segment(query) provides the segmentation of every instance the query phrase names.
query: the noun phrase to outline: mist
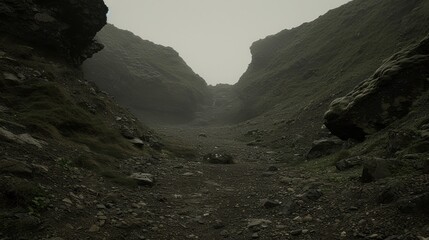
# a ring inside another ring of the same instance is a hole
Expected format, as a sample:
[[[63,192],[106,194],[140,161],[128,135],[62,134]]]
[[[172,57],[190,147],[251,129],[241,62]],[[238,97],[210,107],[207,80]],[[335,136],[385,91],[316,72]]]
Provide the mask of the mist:
[[[312,21],[329,10],[344,4],[350,0],[270,0],[266,1],[228,0],[209,1],[205,0],[127,0],[123,1],[113,0],[107,0],[106,3],[109,8],[108,21],[116,26],[133,32],[143,38],[162,45],[173,47],[195,72],[205,79],[210,84],[226,83],[231,84],[236,83],[247,67],[251,60],[251,56],[249,48],[254,41],[276,33],[284,29],[289,29],[300,25],[305,22]]]

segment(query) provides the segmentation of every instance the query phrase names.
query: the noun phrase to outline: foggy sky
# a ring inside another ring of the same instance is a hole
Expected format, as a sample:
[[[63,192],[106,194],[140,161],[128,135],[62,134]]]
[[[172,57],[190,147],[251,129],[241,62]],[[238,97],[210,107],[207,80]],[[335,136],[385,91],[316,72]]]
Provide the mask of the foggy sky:
[[[338,7],[350,0],[104,0],[109,7],[108,21],[121,29],[130,30],[144,39],[163,45],[173,47],[194,71],[201,76],[210,84],[214,85],[218,83],[235,83],[245,71],[251,60],[249,48],[254,41],[276,33],[284,29],[295,27],[312,20],[332,9]]]

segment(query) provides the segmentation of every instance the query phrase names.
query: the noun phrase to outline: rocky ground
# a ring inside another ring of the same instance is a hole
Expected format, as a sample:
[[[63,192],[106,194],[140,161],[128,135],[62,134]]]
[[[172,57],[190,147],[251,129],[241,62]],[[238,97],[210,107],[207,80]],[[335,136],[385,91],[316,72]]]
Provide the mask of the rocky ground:
[[[5,160],[1,161],[2,198],[8,199],[9,208],[2,213],[2,227],[0,231],[0,239],[213,239],[426,239],[429,235],[429,216],[422,211],[427,211],[427,206],[421,206],[418,201],[428,197],[425,193],[429,187],[429,175],[417,172],[401,177],[383,179],[369,184],[362,184],[360,180],[361,167],[340,173],[333,167],[317,161],[292,165],[277,152],[262,147],[248,146],[247,141],[241,141],[240,129],[231,127],[211,128],[168,127],[158,129],[162,134],[183,147],[191,147],[198,155],[195,159],[173,158],[163,154],[140,156],[123,160],[117,170],[123,173],[148,173],[139,186],[123,181],[111,181],[115,178],[107,173],[100,175],[90,170],[76,167],[67,162],[67,156],[76,155],[76,149],[64,147],[59,149],[52,149],[55,143],[46,142],[44,148],[50,152],[28,144],[17,147],[14,143],[2,142],[2,153],[7,152],[8,158],[21,160],[11,168],[5,168]],[[200,157],[212,152],[220,154],[232,154],[235,164],[210,164]],[[29,198],[24,189],[31,183],[38,183],[35,187],[45,194],[34,194],[27,208],[18,203]],[[17,190],[9,191],[10,186],[20,186]]]

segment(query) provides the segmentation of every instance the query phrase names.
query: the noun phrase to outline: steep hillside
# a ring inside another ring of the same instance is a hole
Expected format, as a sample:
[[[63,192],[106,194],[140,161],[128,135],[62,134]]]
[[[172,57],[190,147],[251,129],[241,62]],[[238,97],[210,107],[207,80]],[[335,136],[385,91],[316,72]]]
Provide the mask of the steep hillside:
[[[178,122],[190,120],[197,109],[207,101],[208,95],[207,85],[203,79],[196,74],[186,64],[176,51],[169,47],[165,47],[140,38],[130,32],[116,28],[112,25],[106,25],[96,38],[105,45],[105,49],[84,63],[83,67],[85,75],[88,79],[98,84],[100,88],[115,96],[120,103],[133,109],[136,114],[146,121],[155,121]]]
[[[429,23],[429,2],[422,0],[413,0],[409,1],[395,0],[372,1],[368,0],[355,0],[339,8],[332,10],[312,22],[290,30],[285,30],[277,34],[256,42],[251,46],[252,61],[247,70],[234,88],[241,102],[241,112],[235,116],[237,120],[244,120],[258,117],[251,121],[251,125],[269,125],[275,136],[273,140],[279,147],[294,142],[305,141],[307,145],[321,132],[320,128],[323,124],[323,115],[329,104],[335,98],[345,94],[370,75],[381,65],[383,60],[412,43],[420,41],[428,32],[427,27]],[[291,136],[285,138],[281,136]]]
[[[66,235],[73,239],[96,238],[89,233],[66,233],[71,229],[64,226],[68,222],[79,222],[89,224],[96,208],[88,207],[94,201],[107,195],[98,193],[92,196],[87,195],[87,190],[96,193],[112,183],[112,188],[131,189],[137,187],[140,182],[131,174],[139,171],[123,164],[133,160],[132,166],[137,166],[136,161],[144,161],[160,157],[163,146],[149,129],[141,124],[136,118],[93,84],[84,79],[83,73],[75,66],[103,47],[92,39],[105,23],[107,8],[102,0],[87,1],[79,0],[43,1],[14,0],[0,2],[0,180],[0,239],[51,239],[51,236]],[[129,160],[138,155],[139,159]]]

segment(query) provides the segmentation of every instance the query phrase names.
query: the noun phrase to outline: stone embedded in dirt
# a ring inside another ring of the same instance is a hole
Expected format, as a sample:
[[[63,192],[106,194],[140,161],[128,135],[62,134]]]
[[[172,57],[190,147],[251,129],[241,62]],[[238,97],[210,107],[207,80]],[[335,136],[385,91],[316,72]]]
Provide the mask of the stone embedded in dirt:
[[[67,204],[71,205],[74,203],[68,198],[64,198],[62,201]]]
[[[229,236],[229,232],[226,230],[222,230],[220,234],[222,237],[227,238]]]
[[[343,159],[337,162],[336,165],[337,170],[342,171],[344,171],[352,168],[358,166],[362,165],[363,160],[365,160],[362,157],[358,156],[357,157],[347,158],[348,159]]]
[[[252,228],[261,226],[270,224],[273,223],[269,220],[263,219],[248,219],[247,229],[248,228]]]
[[[267,171],[272,172],[274,172],[279,170],[278,167],[274,166],[270,166],[267,170]]]
[[[268,209],[274,208],[280,206],[281,204],[281,202],[273,200],[266,199],[262,201],[264,207]]]
[[[403,213],[420,213],[424,212],[425,213],[429,213],[429,192],[414,196],[412,196],[402,200],[398,202],[398,206],[399,210]]]
[[[343,141],[340,141],[342,140],[335,138],[331,138],[333,139],[324,139],[318,140],[313,142],[312,147],[308,153],[307,154],[306,158],[309,159],[314,159],[322,157],[327,156],[336,152],[340,151],[343,147]]]
[[[318,189],[309,189],[303,196],[308,199],[311,200],[315,201],[319,199],[323,196],[323,193]]]
[[[144,142],[139,138],[133,138],[135,139],[130,139],[129,142],[133,144],[135,146],[139,148],[143,148],[144,146]]]
[[[389,187],[381,192],[377,198],[377,203],[382,204],[389,204],[395,201],[399,198],[399,193],[397,189],[392,187]]]
[[[392,171],[394,171],[399,165],[400,167],[400,162],[396,160],[392,159],[372,158],[373,159],[368,159],[363,162],[363,169],[361,178],[362,182],[367,183],[392,176]]]
[[[298,236],[302,234],[302,229],[297,229],[299,230],[292,230],[290,233],[290,235],[294,236]]]
[[[26,144],[33,145],[39,148],[42,148],[42,145],[46,144],[45,142],[38,140],[32,137],[31,135],[27,134],[15,134],[3,128],[0,128],[0,137],[2,137],[19,144]]]
[[[213,226],[214,229],[220,229],[225,227],[225,224],[220,220],[216,220]]]
[[[132,173],[129,178],[136,180],[139,185],[144,186],[153,186],[155,180],[153,175],[152,174],[144,173]]]
[[[30,166],[24,162],[11,159],[3,159],[5,160],[0,160],[0,173],[9,173],[17,176],[28,177],[32,177],[33,172]]]
[[[288,199],[284,201],[283,202],[283,208],[281,213],[286,216],[290,216],[291,215],[295,212],[297,208],[297,204],[292,199]]]
[[[277,172],[270,171],[266,171],[262,173],[262,177],[270,177],[275,175],[276,173]]]
[[[253,239],[256,239],[260,237],[258,233],[253,233],[252,236]]]
[[[194,176],[195,174],[191,172],[187,172],[181,175],[185,176]]]
[[[106,209],[106,206],[103,204],[98,204],[96,205],[97,209]]]
[[[88,232],[97,232],[101,229],[100,228],[99,226],[94,224],[95,225],[93,225],[89,228]]]
[[[207,134],[203,133],[201,133],[197,136],[207,138]]]
[[[4,72],[3,75],[4,79],[7,80],[17,82],[21,82],[21,79],[19,77],[12,73]]]
[[[304,222],[309,222],[313,221],[313,217],[309,214],[305,216],[302,220]]]
[[[233,158],[230,154],[222,153],[209,153],[211,154],[206,154],[203,158],[204,161],[213,164],[233,164]]]
[[[36,174],[45,174],[49,172],[49,168],[43,165],[35,164],[31,164],[31,166],[33,170]]]

